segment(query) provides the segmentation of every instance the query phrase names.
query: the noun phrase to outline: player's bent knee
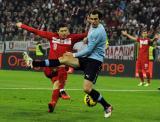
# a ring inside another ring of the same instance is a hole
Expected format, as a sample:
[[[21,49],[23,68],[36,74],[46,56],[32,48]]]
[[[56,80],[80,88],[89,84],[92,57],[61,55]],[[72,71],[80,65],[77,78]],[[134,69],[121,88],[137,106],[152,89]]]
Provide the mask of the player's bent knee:
[[[85,93],[89,94],[91,90],[91,88],[86,86],[84,86],[83,89]]]
[[[83,89],[85,93],[90,93],[92,89],[93,85],[94,84],[90,81],[85,79],[84,82]]]
[[[58,80],[56,82],[55,80],[54,87],[55,89],[59,89],[60,84]]]
[[[89,94],[90,93],[88,89],[83,89],[85,93]]]

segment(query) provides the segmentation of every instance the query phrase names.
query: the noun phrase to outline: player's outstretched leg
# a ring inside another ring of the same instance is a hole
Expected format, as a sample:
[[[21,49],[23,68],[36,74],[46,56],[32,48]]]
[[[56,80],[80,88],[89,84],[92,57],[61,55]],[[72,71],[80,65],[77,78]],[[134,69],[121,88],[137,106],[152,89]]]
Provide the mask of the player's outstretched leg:
[[[30,68],[37,67],[56,67],[61,65],[58,59],[48,60],[49,59],[43,60],[39,60],[37,61],[32,59],[27,53],[28,52],[23,52],[23,59],[25,62],[27,66],[28,67],[32,67]]]
[[[31,59],[28,55],[29,54],[24,54],[28,56],[28,58],[24,58],[24,59],[27,64],[27,66],[38,67],[56,67],[61,65],[65,65],[70,66],[75,68],[79,67],[79,62],[78,58],[74,58],[73,56],[67,56],[65,55],[57,59],[53,59],[39,60],[38,61],[32,60],[28,60]],[[32,63],[27,63],[30,62]]]

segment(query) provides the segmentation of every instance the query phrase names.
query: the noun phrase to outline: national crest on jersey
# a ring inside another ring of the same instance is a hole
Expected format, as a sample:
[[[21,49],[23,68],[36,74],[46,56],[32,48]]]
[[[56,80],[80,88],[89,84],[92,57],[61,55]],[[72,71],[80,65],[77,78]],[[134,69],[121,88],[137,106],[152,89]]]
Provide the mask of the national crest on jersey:
[[[52,38],[52,43],[55,43],[65,45],[71,45],[72,44],[71,39],[72,38],[61,39],[53,37]]]

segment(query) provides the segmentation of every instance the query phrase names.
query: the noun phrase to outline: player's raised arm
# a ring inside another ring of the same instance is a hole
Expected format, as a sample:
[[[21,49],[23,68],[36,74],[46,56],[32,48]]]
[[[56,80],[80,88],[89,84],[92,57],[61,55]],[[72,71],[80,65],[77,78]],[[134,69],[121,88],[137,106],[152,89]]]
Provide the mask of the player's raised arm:
[[[156,33],[152,39],[149,39],[154,42],[158,40],[159,37],[160,39],[160,34],[157,33],[157,35]]]
[[[127,31],[121,31],[121,33],[125,36],[126,36],[131,39],[136,41],[138,38],[135,37],[130,35],[130,34],[127,33]]]
[[[54,33],[40,30],[36,29],[21,23],[22,22],[18,22],[17,24],[16,22],[16,26],[20,28],[24,29],[35,34],[40,36],[44,38],[51,39],[53,37]]]
[[[73,40],[71,40],[75,43],[78,42],[82,40],[86,37],[87,37],[88,32],[84,32],[86,33],[76,34],[71,34],[73,38]]]

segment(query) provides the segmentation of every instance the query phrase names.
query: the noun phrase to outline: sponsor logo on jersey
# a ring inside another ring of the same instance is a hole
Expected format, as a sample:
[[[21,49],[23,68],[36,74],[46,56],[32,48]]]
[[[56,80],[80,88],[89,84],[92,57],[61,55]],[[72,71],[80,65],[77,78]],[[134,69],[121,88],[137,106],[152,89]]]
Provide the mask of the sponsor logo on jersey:
[[[143,45],[148,45],[149,41],[148,43],[148,40],[140,40],[140,44]]]
[[[59,38],[52,37],[52,42],[55,43],[60,44],[64,44],[71,45],[71,38],[61,39],[57,39]]]

